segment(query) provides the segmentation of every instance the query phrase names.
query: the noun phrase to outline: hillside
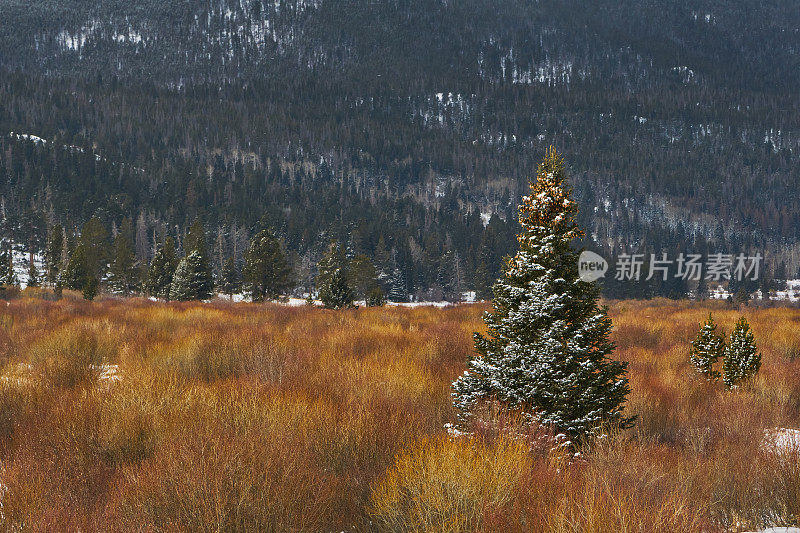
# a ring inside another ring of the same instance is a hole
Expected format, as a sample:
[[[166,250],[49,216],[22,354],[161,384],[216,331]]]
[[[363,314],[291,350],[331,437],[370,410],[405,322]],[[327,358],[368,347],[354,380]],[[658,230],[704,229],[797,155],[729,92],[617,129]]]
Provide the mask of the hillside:
[[[353,239],[352,248],[375,257],[381,240],[401,266],[409,287],[423,289],[435,283],[435,259],[448,249],[458,253],[471,285],[486,284],[501,256],[514,249],[515,207],[545,148],[553,143],[565,153],[588,232],[587,244],[609,255],[625,250],[764,251],[773,271],[784,262],[790,278],[800,269],[798,182],[800,112],[795,92],[800,74],[800,15],[790,0],[753,3],[739,0],[686,2],[422,0],[366,2],[316,0],[143,2],[1,1],[0,6],[0,109],[0,189],[7,218],[4,225],[16,241],[36,247],[54,219],[75,227],[96,213],[110,226],[141,218],[145,233],[179,233],[199,214],[232,254],[236,240],[266,218],[304,262],[313,263],[329,238]],[[33,134],[52,142],[33,146],[9,133]]]

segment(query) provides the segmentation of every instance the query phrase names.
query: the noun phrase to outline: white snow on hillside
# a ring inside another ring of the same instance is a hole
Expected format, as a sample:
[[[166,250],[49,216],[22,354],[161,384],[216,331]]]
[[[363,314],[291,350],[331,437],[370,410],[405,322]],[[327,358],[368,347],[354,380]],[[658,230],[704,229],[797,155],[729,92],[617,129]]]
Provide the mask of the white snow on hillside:
[[[12,246],[12,253],[14,269],[17,279],[20,284],[21,288],[27,287],[29,279],[29,254],[15,246]],[[44,257],[39,254],[34,254],[33,259],[38,273],[40,284],[41,282],[45,267],[44,262]]]

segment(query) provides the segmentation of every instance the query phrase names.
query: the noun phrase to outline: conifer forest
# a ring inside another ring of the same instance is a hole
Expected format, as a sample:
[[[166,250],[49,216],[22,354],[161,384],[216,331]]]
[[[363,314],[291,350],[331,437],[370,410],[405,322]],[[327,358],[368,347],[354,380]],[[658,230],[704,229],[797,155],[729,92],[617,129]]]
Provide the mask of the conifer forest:
[[[800,8],[792,0],[164,0],[0,0],[0,531],[307,532],[582,532],[799,533],[800,520]]]

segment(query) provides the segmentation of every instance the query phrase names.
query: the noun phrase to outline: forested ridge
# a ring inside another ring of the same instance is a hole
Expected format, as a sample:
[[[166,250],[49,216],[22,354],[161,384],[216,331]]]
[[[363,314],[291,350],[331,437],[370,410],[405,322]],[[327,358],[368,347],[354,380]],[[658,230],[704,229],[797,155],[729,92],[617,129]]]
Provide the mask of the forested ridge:
[[[294,267],[310,280],[314,265],[331,240],[400,268],[410,292],[423,292],[441,282],[443,256],[458,263],[464,288],[485,287],[516,244],[516,205],[545,150],[551,143],[564,152],[589,246],[610,257],[624,251],[763,251],[773,271],[783,262],[792,277],[800,266],[797,238],[800,216],[797,191],[800,114],[795,88],[799,79],[800,14],[790,1],[641,2],[507,1],[317,1],[104,2],[0,0],[0,194],[3,200],[4,238],[40,251],[50,227],[60,222],[74,231],[95,214],[112,230],[129,218],[137,226],[139,260],[146,262],[166,234],[180,239],[198,215],[221,250],[215,269],[231,254],[240,262],[246,242],[262,226],[272,227],[292,254]]]

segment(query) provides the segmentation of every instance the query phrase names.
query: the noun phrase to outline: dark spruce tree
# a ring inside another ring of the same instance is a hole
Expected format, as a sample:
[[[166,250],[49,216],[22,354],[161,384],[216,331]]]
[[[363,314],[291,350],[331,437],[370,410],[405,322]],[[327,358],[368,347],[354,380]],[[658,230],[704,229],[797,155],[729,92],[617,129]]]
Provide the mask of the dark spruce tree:
[[[174,241],[171,237],[167,237],[163,246],[159,247],[153,256],[148,273],[147,287],[147,291],[151,296],[169,301],[173,276],[177,267],[178,261],[175,251]]]
[[[0,252],[0,285],[9,286],[15,286],[19,284],[14,270],[13,261],[13,256],[10,247],[4,245]]]
[[[220,289],[223,294],[227,294],[232,301],[233,298],[233,294],[238,292],[241,288],[241,279],[233,257],[229,257],[223,265],[220,277]]]
[[[27,287],[39,287],[40,285],[39,273],[36,267],[35,262],[32,257],[29,261],[28,276]]]
[[[57,283],[60,270],[62,266],[62,259],[64,247],[64,230],[62,226],[58,224],[51,228],[48,238],[45,254],[45,266],[46,270],[45,275],[48,282],[53,286]]]
[[[293,287],[292,271],[276,236],[270,230],[262,230],[254,238],[245,254],[245,263],[242,275],[245,286],[253,301],[275,300]]]
[[[139,289],[140,273],[137,263],[132,243],[128,232],[124,231],[120,231],[114,241],[111,265],[109,271],[109,286],[115,292],[124,296],[127,296]]]
[[[565,182],[566,178],[563,160],[551,147],[538,169],[536,182],[530,182],[531,194],[523,198],[520,208],[521,232],[518,236],[519,252],[506,262],[502,275],[493,288],[493,311],[484,316],[488,329],[487,335],[475,334],[476,356],[468,361],[468,371],[453,383],[454,404],[459,409],[459,424],[468,427],[483,404],[496,401],[502,408],[520,412],[581,442],[596,433],[604,423],[627,427],[632,421],[623,416],[623,406],[629,390],[625,363],[609,359],[615,345],[609,340],[612,324],[606,309],[598,304],[599,287],[578,277],[578,252],[571,245],[582,233],[575,221],[578,209]]]
[[[336,269],[332,274],[325,285],[320,288],[319,297],[325,307],[329,309],[344,309],[353,307],[354,293],[348,283],[347,278],[343,269]]]
[[[97,277],[90,269],[89,262],[87,258],[87,248],[83,243],[79,243],[70,255],[66,265],[60,274],[59,285],[75,291],[83,291],[85,287],[90,280],[90,278],[97,279]]]
[[[210,270],[207,266],[199,252],[195,250],[190,253],[180,261],[174,274],[170,292],[170,299],[179,301],[200,300],[205,300],[210,298],[212,294],[214,286]]]

